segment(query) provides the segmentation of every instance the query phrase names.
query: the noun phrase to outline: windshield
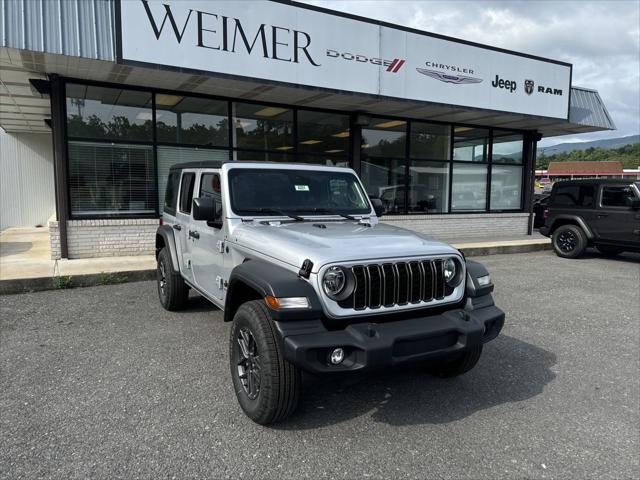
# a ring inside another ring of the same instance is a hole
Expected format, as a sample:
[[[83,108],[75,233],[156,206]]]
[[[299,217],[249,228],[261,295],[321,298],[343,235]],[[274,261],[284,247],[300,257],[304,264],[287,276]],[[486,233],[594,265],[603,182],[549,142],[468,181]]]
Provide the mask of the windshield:
[[[229,170],[229,185],[232,209],[237,215],[266,216],[277,216],[290,213],[323,215],[328,214],[348,215],[353,214],[363,215],[369,214],[371,210],[367,197],[354,174],[347,172],[301,170],[255,169],[237,168]]]

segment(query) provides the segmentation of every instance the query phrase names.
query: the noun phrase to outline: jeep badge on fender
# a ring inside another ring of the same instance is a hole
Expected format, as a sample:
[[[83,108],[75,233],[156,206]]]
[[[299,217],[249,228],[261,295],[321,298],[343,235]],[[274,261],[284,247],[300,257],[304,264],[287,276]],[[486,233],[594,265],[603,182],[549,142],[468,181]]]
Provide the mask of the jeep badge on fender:
[[[443,378],[465,373],[476,365],[485,343],[498,337],[506,315],[493,303],[491,276],[481,264],[466,259],[457,249],[419,234],[378,222],[385,207],[379,198],[369,198],[354,171],[349,168],[280,163],[207,161],[172,165],[168,176],[162,223],[156,233],[157,283],[160,304],[169,311],[186,308],[190,288],[224,311],[224,321],[232,322],[229,341],[230,376],[239,404],[249,418],[263,425],[283,420],[295,410],[301,392],[301,372],[329,375],[414,363]]]

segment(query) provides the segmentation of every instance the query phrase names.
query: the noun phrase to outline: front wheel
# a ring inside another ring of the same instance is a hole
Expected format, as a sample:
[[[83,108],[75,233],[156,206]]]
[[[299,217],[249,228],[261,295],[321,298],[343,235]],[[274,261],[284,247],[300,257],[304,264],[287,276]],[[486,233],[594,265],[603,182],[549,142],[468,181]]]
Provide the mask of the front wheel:
[[[240,307],[234,317],[229,344],[230,369],[235,393],[241,408],[250,419],[259,424],[265,425],[280,421],[291,415],[296,410],[301,388],[301,374],[298,368],[283,358],[276,339],[271,317],[263,300],[248,301]]]
[[[476,365],[480,358],[482,351],[482,344],[466,349],[464,353],[452,359],[447,359],[436,365],[430,369],[431,373],[441,378],[451,378],[465,373],[471,370]]]
[[[582,229],[576,225],[569,224],[558,227],[552,235],[552,242],[555,253],[562,258],[576,258],[582,254],[587,245],[587,239]]]

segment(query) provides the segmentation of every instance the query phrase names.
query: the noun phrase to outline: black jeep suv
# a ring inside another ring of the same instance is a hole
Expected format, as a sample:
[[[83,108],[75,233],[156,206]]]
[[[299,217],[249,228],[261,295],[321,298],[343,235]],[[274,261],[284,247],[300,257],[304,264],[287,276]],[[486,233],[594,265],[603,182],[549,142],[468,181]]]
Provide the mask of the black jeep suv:
[[[545,226],[540,229],[540,233],[552,238],[553,247],[558,256],[566,258],[576,258],[589,246],[595,246],[602,254],[615,255],[624,251],[640,252],[640,183],[627,180],[601,179],[558,181],[553,187],[545,215]]]

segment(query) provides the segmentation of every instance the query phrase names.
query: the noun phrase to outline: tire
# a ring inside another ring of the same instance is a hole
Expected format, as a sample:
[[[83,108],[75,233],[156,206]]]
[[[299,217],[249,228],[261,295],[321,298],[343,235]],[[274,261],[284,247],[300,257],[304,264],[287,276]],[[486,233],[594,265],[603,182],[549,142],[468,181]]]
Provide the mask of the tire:
[[[188,301],[189,289],[179,272],[174,272],[169,252],[166,248],[162,248],[158,256],[157,263],[157,284],[159,299],[163,308],[169,311],[176,311],[184,309]]]
[[[481,356],[483,347],[481,343],[480,345],[469,348],[463,354],[452,359],[446,359],[429,370],[434,375],[441,378],[449,378],[464,374],[474,368]]]
[[[552,238],[552,242],[555,253],[562,258],[576,258],[582,254],[587,245],[587,240],[583,231],[579,226],[571,224],[559,226],[553,233]]]
[[[301,373],[298,368],[283,358],[276,337],[271,317],[263,300],[253,300],[241,305],[234,317],[230,335],[229,348],[230,370],[235,393],[242,410],[254,422],[263,425],[279,422],[291,415],[296,409],[300,395],[301,385]]]
[[[617,247],[608,246],[604,246],[598,245],[597,248],[599,252],[606,256],[615,256],[625,251]]]

